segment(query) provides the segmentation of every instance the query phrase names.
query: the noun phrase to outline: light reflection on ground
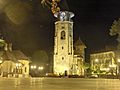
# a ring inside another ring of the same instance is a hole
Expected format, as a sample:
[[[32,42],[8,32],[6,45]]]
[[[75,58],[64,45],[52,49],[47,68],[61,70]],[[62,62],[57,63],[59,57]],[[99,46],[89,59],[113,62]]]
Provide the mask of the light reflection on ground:
[[[0,78],[0,90],[120,90],[120,80],[118,79],[92,79],[76,78]]]

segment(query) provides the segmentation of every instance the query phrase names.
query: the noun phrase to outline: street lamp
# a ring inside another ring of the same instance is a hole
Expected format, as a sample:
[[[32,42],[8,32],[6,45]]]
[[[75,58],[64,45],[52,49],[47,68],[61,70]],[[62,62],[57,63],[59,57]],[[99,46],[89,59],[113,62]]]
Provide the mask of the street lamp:
[[[30,68],[30,72],[31,76],[36,76],[37,68],[36,70],[37,66],[35,65],[31,65]]]
[[[36,65],[32,65],[31,68],[32,69],[36,69],[37,68]]]
[[[43,70],[45,68],[41,66],[37,68],[39,69],[37,70]]]
[[[36,69],[36,65],[34,65],[33,68]]]
[[[98,62],[100,61],[97,59],[95,59],[96,64]]]
[[[44,72],[43,71],[44,67],[43,66],[39,66],[38,69],[39,74],[40,76],[44,75]]]
[[[117,62],[120,63],[120,59],[118,59]]]
[[[95,59],[94,63],[95,61],[95,69],[98,69],[98,64],[99,60],[97,59]]]
[[[32,69],[35,67],[31,66],[31,70]]]
[[[95,65],[95,68],[94,69],[97,75],[98,74],[99,75],[100,68],[100,64],[99,59],[96,58],[94,61]]]

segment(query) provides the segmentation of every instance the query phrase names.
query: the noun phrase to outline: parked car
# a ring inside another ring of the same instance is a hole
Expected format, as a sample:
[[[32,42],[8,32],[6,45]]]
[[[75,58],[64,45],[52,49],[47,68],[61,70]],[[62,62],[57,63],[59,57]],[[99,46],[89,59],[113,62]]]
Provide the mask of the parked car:
[[[94,74],[96,75],[92,74],[94,75],[90,75],[89,78],[98,78],[98,75]]]

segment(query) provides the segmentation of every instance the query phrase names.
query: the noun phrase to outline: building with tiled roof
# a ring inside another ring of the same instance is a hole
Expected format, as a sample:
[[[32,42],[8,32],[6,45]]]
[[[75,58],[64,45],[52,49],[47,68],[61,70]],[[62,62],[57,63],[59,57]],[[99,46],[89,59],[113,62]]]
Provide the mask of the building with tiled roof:
[[[24,53],[19,50],[12,50],[12,44],[5,44],[4,49],[3,51],[0,51],[0,75],[3,77],[28,77],[29,75],[29,66],[30,60]]]

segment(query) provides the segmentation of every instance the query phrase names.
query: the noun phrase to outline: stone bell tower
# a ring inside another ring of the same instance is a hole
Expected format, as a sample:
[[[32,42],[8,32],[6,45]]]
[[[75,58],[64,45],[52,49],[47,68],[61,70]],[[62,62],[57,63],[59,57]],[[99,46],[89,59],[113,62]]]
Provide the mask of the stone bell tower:
[[[73,16],[74,18],[74,14],[72,12],[64,11],[60,11],[54,14],[54,16],[58,19],[55,23],[55,29],[54,44],[54,64],[53,68],[54,74],[63,74],[67,73],[69,75],[73,74],[72,73],[73,56],[74,53],[73,52],[73,23],[71,19]]]

